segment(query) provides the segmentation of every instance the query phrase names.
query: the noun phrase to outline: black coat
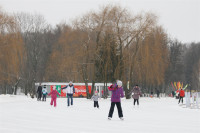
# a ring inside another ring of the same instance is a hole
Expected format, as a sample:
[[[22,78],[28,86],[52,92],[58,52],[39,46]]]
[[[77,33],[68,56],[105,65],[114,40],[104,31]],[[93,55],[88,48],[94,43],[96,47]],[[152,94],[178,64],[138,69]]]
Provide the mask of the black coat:
[[[42,86],[38,86],[37,92],[38,94],[42,94]]]

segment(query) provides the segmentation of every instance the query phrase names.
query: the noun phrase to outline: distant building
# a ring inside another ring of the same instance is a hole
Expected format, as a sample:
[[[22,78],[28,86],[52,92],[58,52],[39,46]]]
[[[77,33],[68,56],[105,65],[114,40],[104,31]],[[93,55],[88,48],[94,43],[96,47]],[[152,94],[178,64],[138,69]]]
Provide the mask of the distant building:
[[[61,97],[66,97],[66,93],[64,92],[64,88],[62,91],[61,88],[62,88],[69,84],[70,83],[62,82],[42,82],[41,84],[43,88],[47,88],[47,91],[48,93],[52,90],[53,86],[56,86],[57,91],[61,94]],[[86,97],[86,88],[85,83],[73,83],[75,89],[75,93],[74,97]],[[102,97],[102,91],[104,87],[104,83],[95,83],[95,90],[93,91],[98,91],[100,96]],[[92,83],[88,83],[89,93],[91,93]],[[35,83],[36,90],[38,88],[39,84],[40,83]],[[110,86],[111,84],[112,83],[107,83],[107,86]],[[108,91],[109,96],[112,94]],[[106,88],[107,90],[107,87]]]

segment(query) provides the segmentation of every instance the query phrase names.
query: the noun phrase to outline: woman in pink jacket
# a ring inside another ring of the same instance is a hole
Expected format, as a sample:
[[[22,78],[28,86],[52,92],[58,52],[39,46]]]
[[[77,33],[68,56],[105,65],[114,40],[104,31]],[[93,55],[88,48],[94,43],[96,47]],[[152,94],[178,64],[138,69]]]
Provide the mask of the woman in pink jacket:
[[[57,95],[61,96],[56,89],[55,86],[54,86],[52,91],[48,94],[50,96],[51,94],[51,103],[50,104],[52,107],[53,103],[54,101],[54,107],[56,107],[56,103]]]

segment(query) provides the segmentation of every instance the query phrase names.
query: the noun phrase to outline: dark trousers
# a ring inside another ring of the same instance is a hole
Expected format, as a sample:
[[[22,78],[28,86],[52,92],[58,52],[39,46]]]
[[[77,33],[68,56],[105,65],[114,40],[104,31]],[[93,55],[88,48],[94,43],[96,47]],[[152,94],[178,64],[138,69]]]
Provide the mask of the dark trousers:
[[[183,104],[183,97],[181,96],[179,96],[179,102],[177,103],[180,103],[181,99]]]
[[[70,106],[70,98],[71,100],[71,105],[73,105],[73,94],[67,94],[67,99],[68,97],[67,103],[68,101],[68,106]]]
[[[119,117],[123,117],[122,109],[121,106],[121,102],[111,102],[111,105],[108,117],[111,117],[111,119],[114,111],[115,104],[116,104],[118,111],[118,115]]]
[[[139,105],[139,99],[134,99],[134,106],[137,100],[137,105]]]
[[[94,107],[100,108],[99,107],[98,101],[94,101]]]
[[[46,101],[46,95],[43,95],[42,100],[42,101]]]
[[[41,101],[42,94],[40,93],[38,93],[38,99],[36,100]]]

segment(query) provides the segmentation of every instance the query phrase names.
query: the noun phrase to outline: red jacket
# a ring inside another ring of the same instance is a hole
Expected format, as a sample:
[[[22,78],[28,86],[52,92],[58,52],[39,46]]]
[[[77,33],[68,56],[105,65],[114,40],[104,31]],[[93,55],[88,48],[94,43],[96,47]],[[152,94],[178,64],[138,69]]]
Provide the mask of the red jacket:
[[[180,92],[179,93],[181,97],[184,97],[185,93],[184,90],[180,90]]]
[[[57,91],[58,90],[53,90],[47,95],[51,95],[52,100],[53,99],[57,98],[57,95],[61,96],[60,95]]]

